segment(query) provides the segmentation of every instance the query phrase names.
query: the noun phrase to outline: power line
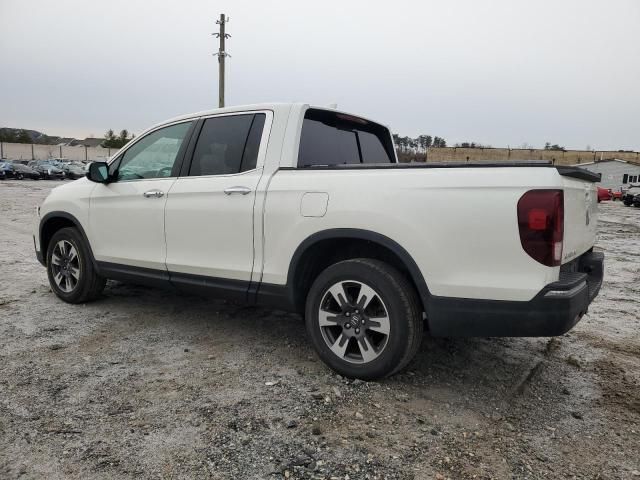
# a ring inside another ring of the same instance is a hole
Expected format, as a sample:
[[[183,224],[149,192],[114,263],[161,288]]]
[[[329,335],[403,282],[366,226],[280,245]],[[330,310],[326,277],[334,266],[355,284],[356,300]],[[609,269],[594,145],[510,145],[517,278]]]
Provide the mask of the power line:
[[[213,54],[214,56],[218,56],[219,68],[219,109],[225,106],[225,57],[230,56],[225,49],[225,40],[232,35],[225,33],[225,25],[230,19],[223,14],[220,14],[220,18],[216,22],[219,27],[219,32],[213,33],[211,34],[219,38],[219,48],[218,53]]]

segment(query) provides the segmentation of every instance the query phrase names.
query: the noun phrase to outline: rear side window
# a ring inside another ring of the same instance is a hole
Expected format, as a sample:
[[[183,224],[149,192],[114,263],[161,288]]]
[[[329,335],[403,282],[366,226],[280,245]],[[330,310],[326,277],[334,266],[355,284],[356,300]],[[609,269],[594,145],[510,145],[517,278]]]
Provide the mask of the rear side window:
[[[377,136],[373,133],[365,131],[358,131],[358,136],[362,153],[362,159],[363,163],[388,163],[393,161],[385,149],[382,139]]]
[[[326,110],[308,109],[305,115],[302,128],[298,161],[298,167],[318,165],[329,165],[371,163],[393,163],[395,159],[391,137],[387,129],[380,125],[352,116]]]
[[[232,174],[250,170],[255,168],[266,114],[245,114],[210,118],[205,120],[196,145],[189,173],[190,176],[198,176]]]

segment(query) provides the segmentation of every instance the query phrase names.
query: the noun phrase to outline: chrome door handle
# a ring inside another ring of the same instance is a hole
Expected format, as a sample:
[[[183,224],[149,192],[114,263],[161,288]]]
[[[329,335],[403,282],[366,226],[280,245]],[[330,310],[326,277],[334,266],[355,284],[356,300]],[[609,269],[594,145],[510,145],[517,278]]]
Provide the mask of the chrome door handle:
[[[151,190],[143,193],[143,196],[146,198],[160,198],[164,196],[164,192],[163,192],[159,190]]]
[[[224,193],[228,195],[237,194],[245,195],[250,193],[251,189],[247,187],[241,186],[233,186],[235,187],[231,187],[224,189]]]

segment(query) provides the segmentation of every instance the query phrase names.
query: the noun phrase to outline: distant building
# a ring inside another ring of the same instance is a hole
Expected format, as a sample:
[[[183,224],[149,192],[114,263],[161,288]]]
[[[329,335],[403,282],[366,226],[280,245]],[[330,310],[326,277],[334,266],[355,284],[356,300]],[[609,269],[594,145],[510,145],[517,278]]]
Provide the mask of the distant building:
[[[635,184],[640,183],[640,163],[617,159],[607,159],[593,162],[574,165],[578,167],[583,168],[595,173],[601,173],[601,182],[598,184],[603,188],[618,189],[633,183]]]

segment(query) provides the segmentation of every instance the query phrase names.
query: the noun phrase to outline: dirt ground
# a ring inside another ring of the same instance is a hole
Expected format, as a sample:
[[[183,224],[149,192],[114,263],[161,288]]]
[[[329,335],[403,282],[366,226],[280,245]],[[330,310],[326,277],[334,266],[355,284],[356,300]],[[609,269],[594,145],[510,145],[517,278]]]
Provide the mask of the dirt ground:
[[[0,185],[0,478],[261,478],[406,479],[519,478],[640,479],[640,210],[609,202],[601,204],[598,247],[606,253],[606,282],[586,317],[568,334],[554,339],[436,339],[425,337],[418,356],[404,372],[381,382],[350,381],[333,374],[316,358],[299,317],[286,313],[110,282],[101,300],[82,306],[65,305],[50,292],[45,272],[34,256],[31,228],[33,209],[59,181],[6,181]]]

